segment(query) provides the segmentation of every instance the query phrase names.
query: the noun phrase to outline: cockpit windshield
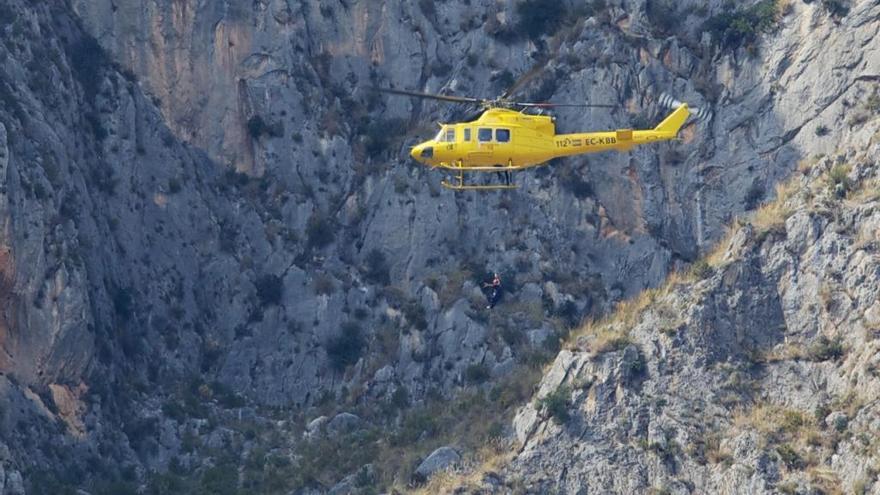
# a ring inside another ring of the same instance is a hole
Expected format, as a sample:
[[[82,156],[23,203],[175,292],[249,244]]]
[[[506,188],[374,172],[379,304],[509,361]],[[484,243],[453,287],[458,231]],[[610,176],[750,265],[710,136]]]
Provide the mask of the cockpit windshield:
[[[452,127],[443,126],[434,139],[435,142],[456,142],[455,129],[456,128]]]

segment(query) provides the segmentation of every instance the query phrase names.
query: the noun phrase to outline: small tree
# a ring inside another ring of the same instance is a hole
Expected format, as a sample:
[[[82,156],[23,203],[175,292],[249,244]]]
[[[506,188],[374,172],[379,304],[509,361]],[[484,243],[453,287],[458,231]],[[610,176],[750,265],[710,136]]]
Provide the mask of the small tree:
[[[478,364],[474,364],[468,365],[464,372],[465,381],[472,384],[479,384],[484,382],[489,379],[490,375],[488,367],[483,362]]]
[[[364,277],[370,282],[385,285],[390,284],[390,269],[385,254],[377,249],[372,249],[367,254],[365,258],[364,269]]]
[[[267,274],[258,278],[255,284],[257,295],[263,307],[270,305],[277,305],[281,302],[283,291],[283,281],[278,275]]]
[[[558,28],[566,13],[565,9],[560,5],[555,4],[551,6],[541,0],[525,0],[517,4],[516,10],[519,17],[518,25],[518,31],[525,33],[529,38],[536,39],[546,34],[550,34]]]
[[[326,246],[333,242],[335,235],[331,221],[316,211],[308,220],[306,228],[306,232],[309,246],[316,248],[321,248]]]
[[[558,424],[565,424],[570,418],[570,414],[568,410],[570,403],[569,399],[570,395],[570,390],[568,386],[564,385],[560,385],[552,392],[538,401],[538,407],[545,412]]]
[[[342,371],[347,367],[357,363],[362,354],[364,343],[360,328],[355,322],[348,322],[342,325],[339,335],[328,340],[326,347],[326,351],[331,363],[332,367],[338,371]]]

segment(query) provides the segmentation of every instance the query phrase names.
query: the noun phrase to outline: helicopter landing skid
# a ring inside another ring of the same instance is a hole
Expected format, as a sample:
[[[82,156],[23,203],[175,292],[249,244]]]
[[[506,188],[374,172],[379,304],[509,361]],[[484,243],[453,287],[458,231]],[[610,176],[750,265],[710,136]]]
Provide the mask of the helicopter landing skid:
[[[467,184],[455,184],[442,180],[441,185],[445,188],[453,190],[510,190],[517,189],[518,185],[489,185]]]
[[[512,171],[520,170],[520,167],[513,167],[510,161],[507,167],[463,167],[460,161],[453,165],[444,167],[457,171],[457,174],[452,178],[452,182],[441,181],[441,185],[447,189],[456,190],[508,190],[517,189],[518,185],[510,183],[510,175]],[[464,172],[480,172],[505,173],[506,184],[488,184],[484,185],[478,184],[469,184],[465,183]]]

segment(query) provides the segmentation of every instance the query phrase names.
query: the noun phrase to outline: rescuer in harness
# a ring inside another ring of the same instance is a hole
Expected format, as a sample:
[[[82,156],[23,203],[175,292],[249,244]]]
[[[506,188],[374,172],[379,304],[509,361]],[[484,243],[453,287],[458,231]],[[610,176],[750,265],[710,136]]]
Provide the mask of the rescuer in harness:
[[[498,273],[494,273],[492,281],[488,283],[483,283],[483,289],[492,289],[488,291],[483,290],[486,295],[488,304],[486,308],[490,309],[494,307],[500,299],[501,293],[501,280]]]

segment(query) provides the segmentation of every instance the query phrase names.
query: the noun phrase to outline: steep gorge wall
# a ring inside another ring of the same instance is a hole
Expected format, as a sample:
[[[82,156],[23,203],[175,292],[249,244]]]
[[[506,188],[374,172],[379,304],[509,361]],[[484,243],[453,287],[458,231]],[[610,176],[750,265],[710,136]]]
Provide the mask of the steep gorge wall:
[[[645,2],[610,2],[591,18],[570,18],[554,37],[533,41],[491,34],[514,28],[516,9],[494,2],[323,2],[319,5],[278,1],[264,2],[114,4],[110,2],[74,2],[75,8],[99,41],[153,93],[174,132],[225,165],[263,177],[294,199],[278,206],[281,223],[307,241],[309,219],[324,219],[337,231],[333,241],[310,254],[322,264],[298,262],[306,286],[320,275],[342,288],[366,288],[367,300],[348,289],[323,296],[304,289],[296,279],[285,283],[286,299],[304,302],[285,313],[311,336],[277,353],[264,348],[277,335],[268,324],[252,330],[253,338],[231,348],[222,376],[262,402],[285,403],[311,389],[337,388],[344,382],[321,380],[322,359],[301,350],[337,334],[345,319],[305,308],[354,307],[383,293],[363,274],[369,252],[377,250],[389,259],[390,279],[427,312],[427,328],[401,338],[389,361],[356,368],[354,382],[372,379],[372,373],[390,363],[393,379],[420,395],[427,377],[450,387],[469,363],[504,364],[485,337],[476,337],[474,352],[459,349],[470,333],[487,334],[486,327],[455,300],[471,292],[452,276],[464,269],[507,271],[516,301],[531,307],[550,297],[557,310],[568,299],[581,315],[609,308],[611,302],[660,282],[670,269],[694,258],[719,235],[731,216],[755,205],[799,160],[843,145],[864,143],[868,135],[850,121],[873,91],[877,74],[875,4],[857,1],[845,18],[834,17],[819,4],[792,3],[779,19],[779,28],[750,50],[720,50],[698,30],[704,19],[723,10],[721,1],[701,10],[682,4],[680,24],[657,27],[657,8]],[[663,115],[655,100],[663,90],[714,111],[714,119],[687,127],[684,143],[571,160],[547,170],[523,174],[520,192],[478,197],[452,194],[437,188],[438,177],[406,162],[405,145],[431,134],[431,121],[461,118],[462,111],[403,99],[376,101],[362,89],[372,84],[489,96],[500,93],[510,78],[535,71],[522,93],[552,100],[617,102],[619,111],[559,112],[559,128],[569,130],[650,125]],[[563,330],[523,317],[515,324],[548,333]],[[256,257],[296,260],[287,246]],[[382,319],[380,310],[363,326],[368,339]],[[293,391],[278,386],[280,373],[285,383],[300,383]],[[409,132],[396,126],[397,118],[409,123]],[[438,298],[446,284],[455,295]],[[256,117],[263,126],[248,132]]]
[[[182,451],[183,424],[168,416],[186,383],[220,383],[255,405],[298,409],[327,397],[376,404],[403,388],[415,401],[433,391],[449,394],[460,387],[467,367],[480,364],[494,378],[507,374],[525,348],[504,341],[503,327],[526,333],[536,348],[585,314],[608,309],[613,301],[661,282],[671,268],[696,258],[733,215],[751,206],[804,157],[869,141],[871,130],[857,121],[877,83],[877,5],[855,1],[848,15],[835,19],[818,4],[795,3],[753,54],[718,50],[696,34],[701,15],[689,16],[671,38],[654,25],[646,2],[612,2],[596,16],[570,19],[556,34],[536,42],[491,35],[517,19],[513,8],[486,1],[428,3],[380,2],[73,2],[73,9],[110,55],[99,55],[66,6],[4,1],[1,94],[4,235],[3,347],[4,391],[17,412],[4,418],[5,442],[22,455],[17,468],[46,460],[62,465],[60,450],[34,443],[54,439],[47,424],[58,420],[93,457],[160,467]],[[558,114],[560,129],[616,128],[659,118],[656,97],[662,90],[714,110],[714,119],[687,127],[684,143],[567,161],[523,177],[519,192],[487,196],[454,195],[437,187],[438,177],[399,158],[407,143],[432,134],[431,122],[463,115],[461,110],[402,100],[376,101],[358,89],[368,84],[491,95],[537,66],[537,75],[523,93],[553,100],[619,102],[620,111]],[[501,267],[512,289],[503,314],[482,316],[472,272]],[[328,345],[354,327],[363,337],[362,352],[338,370]],[[372,251],[382,253],[387,265],[369,262]],[[97,444],[116,448],[94,455]],[[47,422],[28,426],[18,417]]]

